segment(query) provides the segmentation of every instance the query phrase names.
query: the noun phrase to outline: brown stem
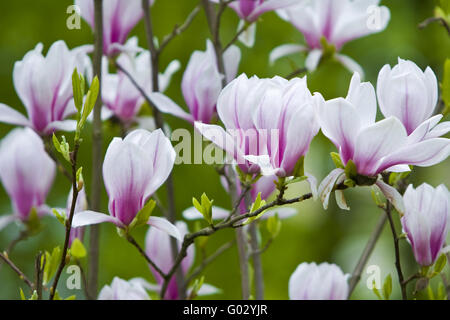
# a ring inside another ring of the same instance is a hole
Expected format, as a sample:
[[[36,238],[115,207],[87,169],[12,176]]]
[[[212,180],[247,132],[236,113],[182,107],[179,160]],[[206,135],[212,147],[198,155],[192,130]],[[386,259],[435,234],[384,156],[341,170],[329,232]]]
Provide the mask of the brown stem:
[[[237,31],[237,32],[231,40],[223,47],[222,52],[223,53],[233,45],[239,38],[251,25],[251,23],[245,23],[243,27]]]
[[[286,79],[290,80],[291,79],[297,76],[307,72],[307,69],[305,68],[300,68],[296,70],[295,70],[286,76]]]
[[[387,216],[383,214],[380,218],[368,241],[360,258],[352,274],[349,285],[349,291],[348,297],[349,299],[357,285],[361,278],[361,275],[366,264],[370,257],[381,234],[387,220]]]
[[[404,278],[402,268],[401,266],[400,255],[399,243],[400,239],[397,234],[395,227],[394,221],[392,215],[392,206],[390,202],[388,201],[386,205],[386,209],[385,210],[391,229],[393,235],[395,254],[395,264],[399,280],[399,283],[401,288],[402,298],[403,300],[407,300],[407,296],[406,285],[404,282]]]
[[[157,272],[164,278],[166,275],[155,263],[145,252],[132,236],[128,234],[126,237],[128,242],[134,246],[145,259],[155,270]]]
[[[450,26],[445,19],[444,19],[440,17],[432,17],[428,18],[421,23],[419,24],[419,28],[423,29],[424,28],[428,26],[431,23],[437,22],[441,24],[446,30],[449,36],[450,36]]]
[[[101,116],[102,100],[100,96],[95,105],[93,113],[93,125],[92,138],[93,142],[92,149],[92,173],[91,196],[91,209],[95,211],[100,211],[101,201],[102,179],[102,162],[103,158],[102,143],[102,127]],[[90,229],[89,262],[88,267],[88,291],[90,297],[96,297],[98,288],[99,252],[100,229],[100,225],[92,225]],[[94,70],[94,74],[98,77],[100,85],[99,91],[101,94],[101,68],[103,52],[103,5],[102,0],[95,0],[94,3],[95,28],[94,33],[95,41],[94,62],[93,60]]]
[[[249,228],[251,256],[252,257],[254,273],[255,295],[256,300],[264,300],[264,285],[263,268],[261,259],[260,248],[258,238],[258,234],[257,225],[258,221],[255,221],[250,224]],[[246,206],[249,210],[252,204],[251,196],[248,194],[245,199]]]
[[[33,284],[21,270],[10,260],[6,254],[0,252],[0,259],[2,259],[6,264],[10,266],[13,271],[18,275],[20,279],[22,279],[29,288],[33,290],[34,286]]]
[[[200,7],[197,5],[191,12],[188,16],[185,21],[182,25],[177,25],[173,28],[172,32],[164,37],[158,49],[158,52],[161,53],[168,44],[177,36],[184,32],[192,23],[194,19],[200,11]]]
[[[150,51],[150,61],[152,68],[151,72],[152,82],[152,91],[157,92],[159,91],[159,57],[161,53],[160,51],[156,49],[154,41],[154,36],[151,12],[151,8],[148,0],[142,0],[142,6],[144,13],[144,19],[148,46]],[[172,174],[170,174],[166,181],[166,185],[168,204],[168,208],[166,218],[172,223],[174,223],[176,219],[175,196]],[[181,300],[186,299],[186,294],[184,286],[184,276],[181,269],[176,271],[176,279],[178,294]],[[161,113],[153,104],[153,114],[155,119],[156,127],[161,128],[164,132],[164,121]],[[171,238],[170,240],[173,259],[175,259],[178,255],[178,244],[176,238]]]
[[[66,222],[65,229],[66,229],[64,245],[62,253],[60,262],[57,270],[55,276],[53,283],[50,290],[50,296],[49,300],[53,300],[55,295],[58,283],[62,272],[67,262],[68,258],[68,254],[70,235],[74,213],[75,213],[76,203],[79,193],[78,189],[77,176],[77,157],[79,149],[79,145],[80,141],[76,140],[73,152],[71,154],[72,176],[72,198],[69,216]]]
[[[211,0],[202,0],[202,2],[206,16],[211,35],[212,35],[217,64],[219,72],[224,75],[225,71],[224,62],[222,52],[223,52],[220,37],[220,28],[221,16],[225,9],[227,4],[224,2],[220,2],[219,7],[217,14],[216,13],[210,1]],[[226,83],[226,77],[223,77],[222,86],[225,87]]]
[[[6,250],[7,254],[10,255],[11,255],[17,244],[24,240],[26,240],[30,235],[28,229],[25,229],[20,232],[17,238],[16,238],[9,244],[7,249]]]
[[[46,256],[41,252],[39,252],[35,260],[35,286],[34,286],[36,291],[38,300],[42,300],[42,291],[43,287],[42,283],[43,279],[43,275],[46,262]]]

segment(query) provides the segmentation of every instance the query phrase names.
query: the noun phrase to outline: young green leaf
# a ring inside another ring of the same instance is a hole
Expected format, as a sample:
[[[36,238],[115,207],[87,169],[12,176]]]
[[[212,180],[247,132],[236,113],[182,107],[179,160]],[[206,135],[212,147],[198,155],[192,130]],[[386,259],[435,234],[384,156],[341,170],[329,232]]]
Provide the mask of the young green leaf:
[[[434,266],[433,275],[439,275],[442,271],[446,265],[447,261],[447,258],[445,254],[441,254],[439,258],[437,260]]]
[[[330,155],[336,167],[336,168],[340,168],[344,169],[345,168],[339,154],[335,152],[331,152]]]
[[[93,79],[90,89],[88,91],[83,109],[81,118],[80,123],[80,127],[82,128],[87,118],[92,111],[94,107],[98,97],[99,91],[99,87],[100,85],[97,76]]]
[[[84,97],[82,86],[81,79],[76,68],[75,68],[72,75],[72,84],[74,103],[76,108],[79,114],[82,110],[83,100],[83,95]]]
[[[204,192],[201,197],[201,204],[203,208],[203,214],[206,220],[211,224],[212,224],[212,208],[213,200],[210,200]]]
[[[75,238],[72,243],[70,250],[70,254],[77,259],[80,259],[85,257],[86,255],[86,250],[82,242],[77,238]]]
[[[20,294],[21,300],[27,300],[23,291],[21,287],[20,289]]]
[[[65,226],[67,217],[66,218],[66,214],[63,210],[61,213],[56,209],[52,209],[52,212],[60,223],[64,226]]]
[[[304,176],[304,161],[305,157],[303,156],[296,162],[293,173],[294,178],[300,177]]]
[[[61,250],[59,246],[58,246],[53,249],[53,250],[51,254],[50,253],[46,251],[45,256],[46,254],[46,263],[44,268],[44,272],[43,283],[45,285],[49,283],[55,273],[60,261],[61,255]]]
[[[345,173],[347,178],[352,179],[357,176],[357,169],[355,163],[354,164],[353,160],[349,160],[345,168]]]
[[[157,203],[153,200],[149,200],[145,205],[138,213],[131,223],[129,227],[131,229],[139,226],[146,225]]]
[[[392,292],[392,278],[390,274],[388,274],[388,275],[385,279],[382,290],[383,290],[383,295],[385,300],[389,300],[390,297]]]

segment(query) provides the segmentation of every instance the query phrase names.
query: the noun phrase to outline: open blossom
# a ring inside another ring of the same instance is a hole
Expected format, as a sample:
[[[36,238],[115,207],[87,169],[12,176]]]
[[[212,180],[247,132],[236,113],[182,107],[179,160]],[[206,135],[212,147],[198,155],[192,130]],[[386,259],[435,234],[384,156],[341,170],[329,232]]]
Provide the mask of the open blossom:
[[[313,99],[306,86],[306,79],[297,79],[288,81],[279,77],[268,79],[260,79],[255,76],[250,78],[243,74],[229,84],[220,94],[217,107],[219,116],[228,131],[226,132],[219,126],[196,123],[196,128],[208,139],[224,150],[235,159],[243,172],[252,174],[260,172],[267,164],[273,168],[273,171],[266,174],[276,174],[283,177],[291,175],[297,161],[306,154],[312,139],[319,129],[315,116],[313,104],[321,97]]]
[[[377,94],[381,112],[385,117],[394,116],[400,120],[405,127],[410,138],[416,140],[422,140],[441,136],[450,131],[450,122],[437,123],[444,117],[441,114],[433,116],[438,100],[438,81],[432,69],[428,66],[424,72],[412,61],[405,60],[398,58],[398,64],[392,68],[388,65],[384,66],[379,73],[377,85]]]
[[[384,6],[379,6],[379,0],[297,0],[298,4],[278,11],[280,16],[284,19],[288,21],[304,35],[307,47],[299,45],[288,44],[275,48],[271,55],[272,61],[286,55],[304,51],[310,51],[306,61],[306,67],[310,70],[314,70],[319,63],[323,53],[323,38],[329,45],[333,45],[338,52],[344,44],[355,39],[379,32],[385,29],[390,19],[390,12],[388,8]],[[335,57],[345,66],[353,71],[357,71],[362,74],[359,65],[349,57],[337,53]]]
[[[289,298],[292,300],[347,300],[349,291],[348,278],[336,264],[322,263],[318,265],[315,263],[301,263],[296,269],[289,279]]]
[[[175,159],[175,152],[169,140],[160,129],[151,133],[142,129],[131,131],[124,139],[114,138],[107,150],[103,165],[103,174],[105,187],[109,197],[109,215],[91,211],[83,211],[74,216],[73,226],[77,227],[105,222],[111,222],[121,228],[128,226],[148,201],[151,196],[165,181],[172,170]],[[150,216],[148,224],[164,231],[175,237],[181,238],[177,228],[163,218]]]
[[[343,165],[347,165],[351,159],[356,167],[357,174],[376,178],[378,174],[384,171],[397,172],[409,171],[409,165],[424,166],[431,166],[445,160],[450,154],[450,139],[442,138],[431,138],[424,140],[414,140],[408,137],[407,131],[401,121],[397,118],[392,116],[386,119],[376,122],[376,113],[377,109],[375,91],[371,83],[361,83],[359,74],[355,73],[352,78],[347,98],[339,98],[333,99],[319,105],[318,116],[322,131],[333,143],[339,151]],[[319,187],[319,193],[325,208],[327,207],[329,196],[333,189],[334,185],[343,182],[346,177],[343,169],[337,168],[330,173],[322,182]],[[375,180],[377,185],[401,214],[404,210],[404,205],[400,195],[396,190],[379,179]],[[341,190],[336,190],[336,199],[341,208],[348,209],[343,199]]]
[[[143,17],[144,13],[142,9],[142,4],[141,0],[109,0],[103,2],[103,51],[105,55],[112,56],[124,50],[134,50],[134,47],[124,45],[129,33]],[[91,27],[93,30],[95,25],[94,12],[94,0],[75,0],[75,5],[79,6],[81,11],[81,15]],[[154,0],[149,0],[150,4],[153,4]]]
[[[0,122],[29,127],[42,134],[50,134],[56,130],[63,130],[70,131],[75,130],[76,120],[64,120],[76,111],[73,103],[72,80],[72,74],[75,68],[80,72],[89,71],[90,61],[86,54],[88,49],[86,46],[69,50],[64,41],[58,41],[53,43],[45,57],[42,54],[43,45],[39,43],[33,50],[28,52],[21,61],[15,63],[13,71],[13,80],[15,89],[27,112],[28,118],[10,107],[0,103]]]
[[[84,211],[88,209],[88,204],[86,195],[84,186],[79,192],[78,194],[74,211],[74,215],[75,215],[80,212]],[[75,239],[80,239],[78,240],[83,241],[84,233],[84,227],[74,227],[76,228],[71,228],[71,230],[69,240],[69,248]],[[67,202],[66,211],[66,216],[68,217],[70,213],[70,210],[72,205],[73,189],[71,189]]]
[[[352,79],[347,97],[334,99],[319,105],[318,111],[320,124],[323,132],[335,145],[339,150],[342,162],[345,166],[350,159],[356,164],[357,173],[366,176],[375,176],[384,170],[393,171],[408,171],[407,165],[430,166],[445,160],[450,155],[450,140],[443,138],[433,138],[417,142],[409,140],[405,126],[395,117],[391,117],[375,122],[377,107],[374,87],[369,83],[361,83],[359,75],[355,73]]]
[[[125,73],[119,70],[116,74],[108,73],[108,59],[104,57],[102,63],[102,100],[105,105],[116,117],[125,122],[129,122],[134,120],[145,100],[140,92]],[[136,82],[145,92],[148,96],[152,92],[153,88],[151,76],[150,51],[141,50],[141,52],[123,53],[117,58],[117,62]],[[159,75],[159,83],[161,91],[165,91],[169,85],[172,75],[178,70],[180,65],[178,61],[174,60],[168,66],[164,73]],[[127,44],[137,47],[137,38],[131,38]]]
[[[185,111],[169,98],[160,93],[152,93],[150,97],[160,111],[165,112],[186,120],[192,123],[198,121],[209,124],[216,114],[216,108],[217,100],[222,89],[222,81],[225,76],[227,83],[234,79],[237,73],[241,55],[239,48],[236,46],[232,46],[226,50],[223,56],[224,61],[225,75],[220,74],[217,65],[217,60],[212,42],[208,39],[206,51],[195,51],[191,56],[186,69],[184,73],[181,86],[184,99],[190,112]]]
[[[99,293],[98,300],[151,300],[148,294],[144,288],[139,282],[131,280],[129,282],[115,276],[111,284],[112,285],[105,285]]]
[[[29,128],[17,128],[10,132],[2,141],[0,147],[0,179],[12,202],[13,208],[13,215],[3,216],[0,220],[0,229],[10,222],[17,220],[25,222],[29,219],[31,211],[35,208],[39,216],[46,214],[49,210],[45,203],[46,198],[54,179],[55,173],[55,164],[47,154],[44,149],[44,145],[41,139],[34,131]]]
[[[280,77],[271,78],[271,85],[267,90],[262,101],[255,113],[254,122],[257,129],[260,133],[260,137],[271,131],[276,131],[278,134],[268,136],[266,141],[268,157],[268,166],[273,173],[280,177],[292,176],[297,162],[300,158],[305,156],[312,140],[319,131],[319,125],[315,114],[315,110],[322,99],[321,95],[313,97],[307,87],[306,77],[301,79],[297,78],[289,81]],[[262,162],[256,161],[263,168]]]
[[[423,266],[430,266],[435,262],[441,252],[446,239],[450,222],[450,193],[444,185],[440,185],[436,189],[425,183],[415,189],[411,184],[407,189],[404,195],[405,212],[401,220],[402,225],[413,250],[416,261]]]

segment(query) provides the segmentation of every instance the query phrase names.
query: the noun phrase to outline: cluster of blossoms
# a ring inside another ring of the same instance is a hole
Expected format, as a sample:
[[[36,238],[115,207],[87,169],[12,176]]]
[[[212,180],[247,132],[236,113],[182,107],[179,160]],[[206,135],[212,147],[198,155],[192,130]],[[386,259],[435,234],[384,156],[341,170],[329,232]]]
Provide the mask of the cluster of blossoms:
[[[242,52],[232,44],[219,57],[211,41],[206,41],[206,50],[193,52],[184,72],[181,84],[181,91],[188,110],[183,109],[163,93],[170,83],[171,76],[182,67],[175,59],[159,77],[159,92],[154,91],[151,74],[151,53],[139,47],[137,38],[126,38],[144,14],[139,0],[112,0],[104,3],[102,81],[101,99],[103,121],[113,116],[128,127],[140,123],[139,110],[146,100],[150,100],[159,111],[188,121],[198,133],[225,152],[229,166],[224,167],[225,176],[235,181],[245,178],[253,184],[238,183],[232,187],[223,176],[224,189],[241,196],[247,186],[252,202],[269,199],[277,189],[281,192],[284,183],[294,179],[307,179],[313,198],[320,198],[325,209],[333,192],[340,208],[348,210],[341,187],[376,185],[401,215],[401,223],[418,264],[425,267],[432,266],[443,251],[450,221],[450,193],[444,185],[435,188],[424,184],[415,189],[411,184],[403,195],[386,181],[384,174],[410,171],[412,166],[429,167],[446,160],[450,154],[450,139],[444,137],[450,130],[450,122],[441,122],[443,116],[435,113],[439,97],[437,77],[429,67],[422,71],[414,62],[400,59],[394,67],[387,65],[380,70],[376,88],[369,82],[362,82],[362,68],[350,58],[339,53],[344,44],[354,39],[384,30],[390,18],[389,10],[376,0],[239,0],[228,4],[242,20],[240,29],[254,33],[254,24],[263,13],[276,10],[279,16],[288,21],[305,36],[306,45],[284,45],[271,52],[270,61],[297,52],[308,52],[305,65],[312,72],[330,54],[353,72],[347,96],[326,101],[319,92],[313,93],[308,88],[307,77],[288,80],[279,76],[263,79],[238,73]],[[24,223],[53,213],[46,201],[56,173],[56,163],[48,153],[48,143],[54,131],[75,131],[78,122],[70,118],[77,112],[72,91],[72,73],[75,68],[92,81],[91,45],[69,50],[63,41],[56,41],[43,57],[41,43],[14,66],[13,77],[15,89],[27,112],[27,117],[10,107],[0,103],[0,122],[22,126],[9,133],[0,143],[0,179],[12,202],[13,214],[0,216],[0,230],[14,220]],[[167,180],[175,164],[176,152],[161,128],[151,131],[138,128],[110,141],[103,163],[103,178],[108,197],[108,214],[89,210],[84,187],[78,191],[69,243],[77,238],[82,242],[85,226],[108,222],[125,232],[134,225],[154,194]],[[160,292],[167,280],[160,273],[168,274],[175,263],[170,243],[174,237],[180,250],[189,227],[182,220],[172,224],[165,218],[150,216],[145,222],[150,226],[146,238],[145,254],[160,268],[148,265],[157,283],[138,278],[127,281],[115,277],[111,285],[101,289],[98,299],[149,299],[148,291]],[[301,263],[289,279],[289,299],[348,299],[350,292],[347,275],[335,264]],[[320,131],[337,147],[340,164],[317,186],[316,178],[304,171],[304,162],[312,141]],[[92,0],[76,0],[86,21],[94,29],[94,6]],[[285,219],[296,213],[296,209],[276,207],[265,211],[262,219],[277,216]],[[181,263],[181,274],[187,275],[194,262],[195,250],[191,245]],[[174,277],[168,282],[163,299],[179,299],[179,289]],[[211,220],[227,220],[232,212],[218,207],[211,207]],[[185,221],[203,217],[195,207],[184,210]],[[210,285],[203,285],[196,295],[216,293],[220,290]],[[238,215],[249,211],[243,196],[238,204]],[[371,7],[378,16],[373,25],[366,23]],[[70,189],[65,213],[70,213],[74,191]],[[244,34],[247,45],[253,43],[252,35]],[[110,72],[111,61],[118,66],[116,73]],[[220,72],[218,57],[223,60],[224,72]],[[377,121],[378,106],[384,118]]]

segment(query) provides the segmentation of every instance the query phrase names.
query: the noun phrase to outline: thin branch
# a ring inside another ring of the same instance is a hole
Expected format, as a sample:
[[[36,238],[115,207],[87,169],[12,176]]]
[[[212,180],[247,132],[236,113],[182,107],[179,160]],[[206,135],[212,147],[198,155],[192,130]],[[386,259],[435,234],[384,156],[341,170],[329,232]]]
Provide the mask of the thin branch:
[[[148,0],[142,0],[142,8],[144,12],[144,18],[147,42],[150,52],[150,56],[152,84],[152,89],[155,93],[159,91],[159,56],[160,52],[156,47],[154,41],[154,35],[151,11],[151,7]],[[170,222],[174,223],[176,219],[175,196],[172,174],[170,174],[166,180],[166,185],[168,204],[168,209],[166,217]],[[176,271],[176,280],[178,293],[181,300],[186,299],[186,294],[184,286],[184,276],[181,269]],[[155,120],[156,127],[161,128],[164,132],[164,120],[160,111],[152,104],[153,113]],[[178,244],[176,238],[171,238],[170,242],[173,259],[175,259],[178,254]]]
[[[8,256],[3,253],[0,252],[0,259],[2,259],[5,263],[11,267],[11,269],[20,277],[18,278],[22,279],[25,283],[31,289],[35,288],[33,284],[21,270],[8,258]]]
[[[102,124],[101,117],[102,99],[99,97],[96,102],[93,112],[92,151],[92,171],[91,196],[91,209],[95,211],[100,211],[101,203],[102,179],[102,163],[103,159],[102,142]],[[99,254],[100,230],[100,225],[93,225],[89,227],[90,231],[89,259],[88,270],[88,289],[90,297],[96,297],[98,288]],[[99,90],[100,94],[102,85],[101,76],[101,68],[103,52],[103,4],[102,0],[94,0],[94,14],[95,28],[94,32],[95,44],[93,64],[94,68],[94,74],[98,77],[100,86]]]
[[[72,198],[69,216],[66,222],[65,229],[66,229],[64,245],[62,253],[60,262],[57,270],[55,276],[53,283],[50,290],[50,296],[49,300],[53,300],[55,295],[58,283],[62,272],[67,262],[67,257],[69,246],[70,234],[72,226],[73,217],[75,212],[77,198],[79,193],[78,189],[77,176],[77,157],[80,144],[80,140],[76,140],[73,152],[71,154],[72,176]]]
[[[174,38],[182,33],[186,30],[187,30],[194,20],[194,19],[200,11],[200,7],[198,4],[191,12],[186,19],[182,25],[177,25],[173,28],[172,32],[164,37],[157,51],[159,55],[164,49]]]
[[[220,74],[225,74],[222,45],[220,39],[220,28],[221,16],[227,5],[226,2],[220,2],[218,12],[216,13],[210,1],[211,0],[202,0],[203,5],[207,20],[210,31],[213,38],[213,42],[216,58],[218,69]],[[226,77],[223,77],[222,86],[225,87],[226,83]]]
[[[408,278],[403,281],[403,285],[405,285],[405,286],[411,282],[412,281],[416,279],[419,279],[420,278],[420,274],[418,273],[416,273],[412,275]]]
[[[139,252],[145,259],[155,270],[157,272],[161,275],[160,276],[164,278],[166,275],[156,264],[145,252],[132,236],[128,234],[126,237],[128,242],[134,246],[135,247],[136,247]]]
[[[259,252],[257,253],[262,254],[265,252],[266,252],[273,242],[274,238],[272,237],[270,238],[269,238],[264,246],[260,249],[255,252]]]
[[[404,278],[402,269],[401,265],[400,256],[399,242],[400,240],[397,234],[395,227],[394,221],[392,215],[392,206],[390,202],[388,201],[386,205],[386,209],[385,210],[391,229],[393,235],[395,254],[395,264],[399,280],[399,283],[401,288],[402,298],[403,300],[407,300],[407,296],[406,285],[404,282]]]
[[[24,229],[19,233],[18,237],[13,240],[8,246],[6,250],[7,254],[10,256],[17,244],[24,240],[26,240],[30,235],[28,229]]]
[[[250,254],[252,258],[253,264],[254,273],[255,295],[256,300],[264,300],[264,283],[263,270],[261,258],[260,249],[258,238],[258,232],[257,227],[258,221],[253,221],[249,227],[250,243],[250,247],[251,251]],[[250,210],[252,203],[251,194],[246,194],[245,201],[247,209]],[[278,198],[282,200],[282,197]]]
[[[239,29],[232,39],[223,47],[222,52],[223,53],[233,45],[239,38],[251,25],[251,23],[245,23],[243,27]]]
[[[384,213],[380,218],[373,231],[369,239],[359,260],[352,274],[349,284],[349,290],[348,299],[350,297],[359,281],[360,281],[363,270],[372,253],[385,225],[387,220],[387,217]]]
[[[247,236],[243,228],[238,228],[235,230],[237,245],[239,261],[239,265],[241,284],[241,291],[243,300],[250,300],[250,278],[248,265],[247,244]]]
[[[43,279],[43,275],[46,262],[46,255],[41,252],[39,252],[35,260],[35,283],[34,287],[36,291],[38,300],[42,300]]]
[[[308,71],[307,68],[303,67],[304,68],[300,68],[296,70],[295,70],[286,76],[286,79],[290,80],[291,79],[297,76],[307,72]]]
[[[446,30],[449,36],[450,36],[450,26],[445,19],[444,19],[440,17],[431,17],[421,22],[418,27],[421,29],[425,28],[426,27],[431,23],[437,22],[443,26]]]
[[[194,270],[186,280],[186,285],[188,285],[191,281],[197,277],[203,272],[205,268],[230,248],[236,243],[236,239],[228,242],[223,245],[212,254],[202,261],[201,265],[200,265],[195,269]]]
[[[197,237],[203,236],[207,236],[211,235],[220,230],[228,228],[233,228],[237,223],[249,218],[254,217],[258,215],[266,210],[276,206],[280,206],[290,204],[301,202],[312,198],[312,193],[308,193],[298,197],[290,199],[277,199],[267,204],[252,212],[248,212],[244,214],[238,215],[226,222],[220,222],[216,225],[207,227],[193,233],[185,235],[182,245],[181,249],[176,259],[174,264],[170,270],[166,275],[164,283],[160,294],[163,298],[167,289],[168,284],[175,272],[178,268],[182,261],[186,256],[188,247],[192,244]]]

